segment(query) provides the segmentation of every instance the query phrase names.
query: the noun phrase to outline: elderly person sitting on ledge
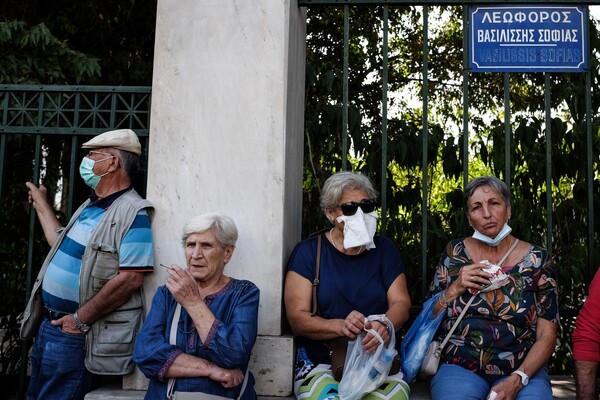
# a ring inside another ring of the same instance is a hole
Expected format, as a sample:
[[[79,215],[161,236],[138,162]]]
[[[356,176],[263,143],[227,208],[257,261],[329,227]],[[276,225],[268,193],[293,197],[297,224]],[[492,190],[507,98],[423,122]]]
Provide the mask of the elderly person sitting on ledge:
[[[342,375],[348,340],[353,340],[366,328],[373,329],[387,342],[391,336],[385,324],[378,321],[365,322],[365,317],[375,314],[385,314],[397,332],[408,319],[411,304],[403,264],[399,251],[390,239],[375,235],[377,224],[377,193],[371,181],[365,176],[357,173],[344,171],[335,174],[328,178],[323,186],[320,199],[322,209],[332,225],[326,232],[304,240],[297,245],[290,256],[285,280],[284,299],[288,320],[298,342],[294,381],[294,391],[297,397],[306,400],[312,399],[335,398],[338,393],[338,383]],[[362,398],[406,400],[410,389],[397,371],[391,371],[392,375],[380,387]],[[366,352],[375,352],[380,343],[371,332],[360,342]],[[313,293],[313,282],[318,282],[318,290]]]
[[[248,370],[250,355],[257,336],[257,320],[259,301],[259,290],[251,281],[240,280],[224,275],[224,268],[233,255],[238,232],[232,218],[218,214],[204,214],[191,219],[184,228],[183,241],[187,265],[185,269],[177,265],[170,266],[166,285],[159,287],[154,297],[149,314],[137,339],[134,350],[134,360],[140,369],[151,381],[145,399],[167,399],[169,389],[175,392],[175,398],[206,398],[210,395],[227,398],[256,399],[253,376]]]
[[[464,206],[468,222],[475,231],[471,237],[455,239],[448,243],[440,258],[428,298],[442,291],[434,310],[435,314],[446,313],[438,333],[440,339],[445,337],[465,307],[467,311],[442,352],[439,368],[431,383],[431,391],[433,400],[536,399],[542,400],[553,399],[547,363],[554,351],[559,321],[556,273],[553,261],[545,249],[518,239],[512,235],[508,224],[512,211],[510,193],[506,184],[496,177],[486,176],[473,179],[464,189]],[[489,285],[498,278],[502,278],[497,285]]]

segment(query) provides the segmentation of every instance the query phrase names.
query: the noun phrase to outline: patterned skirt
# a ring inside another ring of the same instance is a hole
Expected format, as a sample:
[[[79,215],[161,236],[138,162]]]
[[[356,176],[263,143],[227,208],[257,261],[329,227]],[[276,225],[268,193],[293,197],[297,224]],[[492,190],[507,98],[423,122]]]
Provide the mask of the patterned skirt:
[[[333,374],[328,364],[322,364],[314,365],[308,357],[307,353],[303,347],[299,347],[296,360],[294,383],[294,393],[297,399],[310,400],[330,400],[339,399],[338,388],[339,382],[334,379]],[[404,381],[402,372],[398,372],[397,374],[390,376],[374,391],[363,396],[361,400],[373,400],[377,399],[398,400],[408,400],[410,392],[409,385]]]

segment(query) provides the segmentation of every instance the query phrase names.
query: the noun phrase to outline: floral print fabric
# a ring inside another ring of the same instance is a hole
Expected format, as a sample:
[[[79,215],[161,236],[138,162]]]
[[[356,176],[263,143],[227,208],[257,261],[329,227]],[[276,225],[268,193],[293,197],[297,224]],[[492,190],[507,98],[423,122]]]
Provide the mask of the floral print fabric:
[[[545,249],[532,245],[527,253],[515,266],[503,266],[503,272],[509,275],[509,282],[501,288],[477,294],[471,305],[443,351],[441,361],[458,365],[475,373],[493,375],[507,375],[519,367],[536,339],[536,322],[539,317],[559,324],[557,279],[553,262]],[[450,241],[440,259],[427,298],[450,286],[457,278],[462,267],[474,263],[466,250],[463,239]],[[443,339],[472,295],[467,290],[462,296],[453,301],[446,310],[446,315],[438,332],[439,338]]]

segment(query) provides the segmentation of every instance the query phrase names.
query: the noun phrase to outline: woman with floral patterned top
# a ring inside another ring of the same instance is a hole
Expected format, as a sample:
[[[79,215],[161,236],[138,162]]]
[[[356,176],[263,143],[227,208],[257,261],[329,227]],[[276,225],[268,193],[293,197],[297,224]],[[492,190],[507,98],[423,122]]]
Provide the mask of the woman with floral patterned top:
[[[510,234],[511,201],[508,186],[498,178],[485,176],[472,180],[464,189],[464,207],[470,225],[475,231],[474,236],[451,241],[441,255],[428,297],[443,291],[436,304],[435,314],[446,313],[438,334],[443,339],[475,292],[475,297],[442,353],[439,369],[431,383],[432,399],[457,399],[536,399],[545,400],[553,398],[546,364],[554,350],[559,322],[557,281],[553,262],[546,250],[518,239]],[[504,285],[492,290],[485,290],[495,276],[490,273],[489,264],[498,264],[511,248],[510,255],[499,265]]]

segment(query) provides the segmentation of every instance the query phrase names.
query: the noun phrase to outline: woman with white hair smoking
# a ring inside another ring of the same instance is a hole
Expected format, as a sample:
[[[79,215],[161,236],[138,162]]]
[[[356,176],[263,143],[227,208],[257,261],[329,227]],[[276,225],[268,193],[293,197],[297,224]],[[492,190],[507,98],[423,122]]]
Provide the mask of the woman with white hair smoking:
[[[217,397],[251,399],[256,398],[253,375],[247,370],[250,356],[257,334],[257,321],[259,301],[259,290],[251,281],[235,279],[224,274],[224,268],[233,255],[238,234],[235,224],[231,218],[220,214],[210,213],[195,217],[186,224],[183,235],[183,242],[187,267],[183,268],[177,265],[170,266],[166,285],[159,287],[148,316],[136,341],[133,358],[140,369],[151,381],[144,399],[167,399],[172,392],[174,399],[212,395]]]

